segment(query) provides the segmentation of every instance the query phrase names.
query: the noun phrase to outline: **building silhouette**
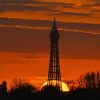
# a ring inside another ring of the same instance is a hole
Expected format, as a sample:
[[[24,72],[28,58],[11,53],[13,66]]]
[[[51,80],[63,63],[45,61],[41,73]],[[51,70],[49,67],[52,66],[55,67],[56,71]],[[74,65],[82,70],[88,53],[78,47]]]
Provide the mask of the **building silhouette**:
[[[61,91],[62,84],[61,86],[61,75],[60,71],[59,56],[59,47],[58,43],[59,45],[58,41],[59,43],[59,38],[60,36],[58,32],[56,23],[55,18],[54,20],[51,31],[50,36],[51,47],[50,48],[50,61],[48,74],[48,78],[47,85],[50,86],[52,85],[53,86],[59,87]]]
[[[6,100],[7,96],[7,82],[5,81],[3,81],[1,85],[0,83],[0,100]]]

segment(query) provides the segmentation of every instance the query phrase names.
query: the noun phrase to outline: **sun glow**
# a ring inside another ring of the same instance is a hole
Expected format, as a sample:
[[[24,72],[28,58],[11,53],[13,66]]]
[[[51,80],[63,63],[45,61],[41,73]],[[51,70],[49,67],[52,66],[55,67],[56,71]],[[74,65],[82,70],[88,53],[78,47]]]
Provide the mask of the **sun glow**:
[[[62,86],[62,91],[64,92],[68,92],[69,90],[69,89],[67,85],[68,84],[66,84],[63,82],[61,82]],[[47,80],[42,86],[41,88],[47,85]],[[56,83],[56,81],[54,80],[52,80],[53,85],[57,84]]]

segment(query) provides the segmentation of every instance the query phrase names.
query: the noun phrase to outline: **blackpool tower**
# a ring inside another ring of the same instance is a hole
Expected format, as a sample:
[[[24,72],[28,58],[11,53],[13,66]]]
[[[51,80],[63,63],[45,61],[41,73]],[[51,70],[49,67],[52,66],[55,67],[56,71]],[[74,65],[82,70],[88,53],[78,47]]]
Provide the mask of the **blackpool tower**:
[[[58,32],[56,23],[55,18],[54,20],[51,31],[50,36],[50,40],[51,44],[50,49],[50,61],[48,75],[48,80],[47,84],[50,85],[54,85],[55,83],[55,85],[60,87],[61,89],[61,75],[60,71],[59,56],[59,47],[58,43],[59,45],[59,40],[60,36]]]
[[[52,26],[52,28],[50,34],[50,60],[49,64],[48,77],[47,81],[42,85],[42,90],[47,90],[51,88],[51,90],[53,86],[55,90],[56,89],[62,91],[69,91],[69,89],[67,85],[67,84],[64,83],[61,79],[60,67],[59,60],[59,40],[60,36],[58,31],[57,28],[56,22],[54,18],[54,20]]]

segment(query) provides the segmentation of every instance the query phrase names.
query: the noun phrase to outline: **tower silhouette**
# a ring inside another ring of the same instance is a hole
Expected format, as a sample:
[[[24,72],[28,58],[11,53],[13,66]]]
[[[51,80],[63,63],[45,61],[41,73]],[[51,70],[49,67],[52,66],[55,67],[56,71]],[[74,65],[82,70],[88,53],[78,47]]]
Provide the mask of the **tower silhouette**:
[[[55,19],[54,20],[51,31],[50,36],[51,47],[50,48],[50,61],[48,75],[48,79],[47,84],[50,85],[54,85],[54,81],[55,81],[55,85],[60,87],[61,89],[61,75],[60,71],[59,56],[59,48],[58,44],[60,35],[59,34],[57,28],[56,22]]]

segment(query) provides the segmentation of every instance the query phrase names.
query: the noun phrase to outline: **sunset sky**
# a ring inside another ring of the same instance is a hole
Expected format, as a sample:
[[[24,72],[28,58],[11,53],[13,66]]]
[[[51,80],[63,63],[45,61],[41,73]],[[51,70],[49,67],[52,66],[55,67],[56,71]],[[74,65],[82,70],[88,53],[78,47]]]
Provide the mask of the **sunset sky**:
[[[42,85],[47,79],[49,65],[50,45],[49,35],[54,17],[56,18],[56,20],[60,36],[59,46],[60,60],[60,65],[62,80],[66,80],[77,79],[80,75],[85,73],[89,71],[95,71],[99,70],[100,72],[100,0],[0,0],[0,83],[4,80],[5,80],[10,84],[13,79],[18,78],[24,79],[28,80],[38,87]]]

